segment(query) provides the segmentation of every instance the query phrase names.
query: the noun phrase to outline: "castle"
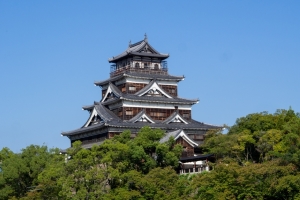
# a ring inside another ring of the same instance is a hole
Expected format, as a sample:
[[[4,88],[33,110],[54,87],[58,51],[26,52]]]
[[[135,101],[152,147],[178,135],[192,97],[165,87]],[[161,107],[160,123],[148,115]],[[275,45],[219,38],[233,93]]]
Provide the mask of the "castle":
[[[203,142],[205,133],[209,130],[223,128],[220,126],[216,126],[203,123],[192,119],[192,106],[200,101],[197,99],[187,99],[178,97],[178,83],[184,79],[184,76],[173,76],[168,73],[167,59],[170,55],[160,53],[150,45],[146,35],[143,40],[133,44],[129,44],[128,48],[122,53],[109,59],[110,67],[110,77],[109,79],[93,83],[102,89],[102,99],[88,106],[84,106],[83,109],[89,112],[89,118],[81,128],[74,130],[62,133],[63,136],[67,136],[72,143],[78,140],[82,141],[82,147],[89,148],[93,145],[99,145],[106,139],[111,138],[119,134],[125,130],[130,130],[133,138],[143,126],[147,126],[154,128],[159,128],[166,131],[165,137],[161,139],[161,143],[165,141],[171,136],[184,147],[182,158],[184,160],[191,161],[201,157],[199,146]]]

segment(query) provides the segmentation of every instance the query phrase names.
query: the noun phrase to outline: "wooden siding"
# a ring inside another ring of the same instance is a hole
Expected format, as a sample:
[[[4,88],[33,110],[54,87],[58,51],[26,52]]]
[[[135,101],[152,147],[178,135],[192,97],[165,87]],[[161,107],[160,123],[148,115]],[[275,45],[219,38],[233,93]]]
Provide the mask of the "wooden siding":
[[[132,107],[122,107],[112,110],[112,112],[123,120],[129,120],[140,112],[141,112],[142,108]],[[158,120],[162,121],[169,117],[175,110],[173,109],[164,109],[150,108],[146,108],[145,110],[147,115],[151,117],[151,119]],[[181,116],[183,116],[184,119],[189,120],[191,119],[191,111],[189,110],[178,110]]]
[[[148,84],[136,83],[126,83],[126,92],[130,94],[133,94],[139,91],[147,85]]]
[[[179,137],[176,141],[176,143],[181,145],[183,146],[183,150],[181,158],[182,157],[189,157],[194,156],[194,148],[188,143],[180,137],[180,139]]]
[[[178,110],[180,115],[185,119],[190,120],[192,118],[191,114],[191,110]]]
[[[167,85],[158,85],[170,95],[174,97],[177,97],[178,93],[177,92],[177,86]]]

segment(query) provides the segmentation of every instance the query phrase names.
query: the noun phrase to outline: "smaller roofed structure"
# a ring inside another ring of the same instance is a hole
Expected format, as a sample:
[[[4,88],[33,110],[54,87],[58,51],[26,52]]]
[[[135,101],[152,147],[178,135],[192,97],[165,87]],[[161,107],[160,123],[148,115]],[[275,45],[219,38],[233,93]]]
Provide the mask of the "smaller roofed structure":
[[[118,55],[108,59],[109,62],[112,63],[117,63],[117,62],[126,58],[135,56],[144,57],[155,58],[155,60],[163,60],[169,57],[169,54],[164,54],[160,53],[151,46],[148,42],[148,39],[146,34],[144,40],[142,40],[133,44],[129,44],[128,48],[125,51]]]
[[[125,51],[118,55],[108,59],[109,63],[113,63],[111,66],[111,77],[117,76],[123,73],[128,72],[152,74],[161,74],[166,75],[168,70],[167,66],[167,62],[163,60],[168,58],[170,54],[164,54],[160,53],[149,44],[146,34],[144,40],[138,42],[133,44],[129,44],[128,48]]]

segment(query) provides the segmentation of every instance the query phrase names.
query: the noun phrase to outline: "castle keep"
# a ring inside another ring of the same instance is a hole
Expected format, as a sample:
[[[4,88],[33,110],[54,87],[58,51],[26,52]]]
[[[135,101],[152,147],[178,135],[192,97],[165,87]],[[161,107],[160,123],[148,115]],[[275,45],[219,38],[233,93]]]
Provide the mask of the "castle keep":
[[[215,126],[196,121],[192,117],[192,106],[200,101],[197,99],[187,99],[178,97],[178,83],[184,79],[184,76],[173,76],[168,73],[167,59],[170,55],[160,53],[150,45],[146,35],[144,40],[129,45],[127,49],[122,53],[109,59],[110,67],[110,77],[106,80],[93,83],[102,89],[102,97],[100,101],[96,101],[91,105],[82,108],[89,112],[89,117],[84,125],[78,129],[62,133],[63,136],[67,136],[73,144],[74,141],[81,140],[83,148],[90,148],[95,144],[100,144],[106,139],[111,138],[125,130],[130,130],[133,138],[143,126],[147,126],[154,128],[159,128],[166,131],[166,136],[160,140],[162,142],[166,141],[169,137],[173,136],[178,144],[179,142],[184,148],[182,158],[195,157],[199,151],[198,146],[203,142],[205,133],[209,130],[223,128],[219,126]]]

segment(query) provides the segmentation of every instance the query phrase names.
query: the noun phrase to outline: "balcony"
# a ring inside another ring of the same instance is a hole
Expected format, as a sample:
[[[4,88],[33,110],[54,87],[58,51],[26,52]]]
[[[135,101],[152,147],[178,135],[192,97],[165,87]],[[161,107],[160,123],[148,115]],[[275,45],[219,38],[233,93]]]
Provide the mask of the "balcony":
[[[136,65],[134,66],[132,62],[129,64],[121,67],[117,67],[116,64],[111,65],[110,70],[110,77],[113,77],[122,74],[126,72],[140,73],[147,74],[155,74],[166,75],[168,74],[168,70],[167,63],[165,60],[158,65],[156,66],[152,63],[148,66],[143,65],[145,66]]]

